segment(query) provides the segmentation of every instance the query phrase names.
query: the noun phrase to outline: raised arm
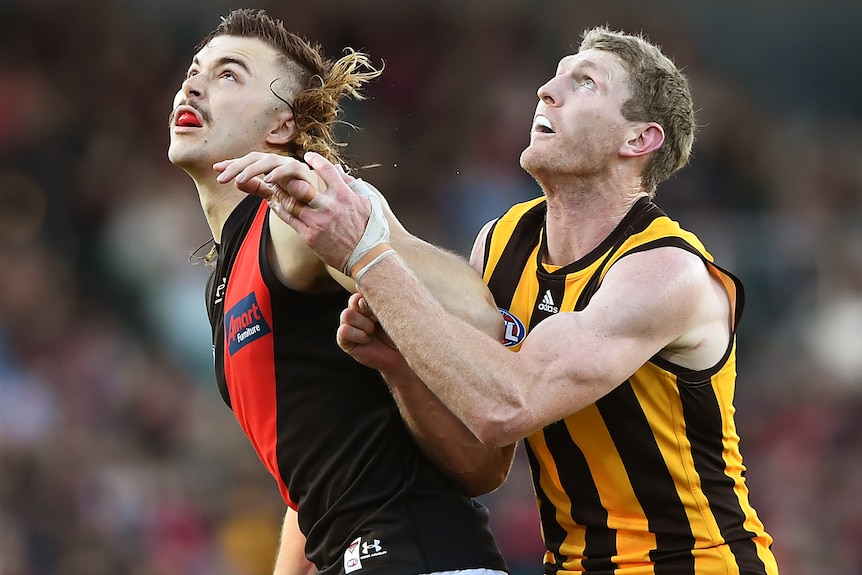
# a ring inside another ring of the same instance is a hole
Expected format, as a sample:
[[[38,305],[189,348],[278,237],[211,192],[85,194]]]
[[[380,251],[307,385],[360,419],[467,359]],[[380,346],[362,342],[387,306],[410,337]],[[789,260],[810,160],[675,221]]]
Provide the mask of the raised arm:
[[[434,395],[409,367],[400,354],[385,343],[389,340],[377,329],[373,314],[358,295],[354,295],[342,318],[342,327],[339,331],[339,344],[359,361],[379,370],[389,385],[403,418],[423,451],[442,471],[459,482],[467,495],[480,495],[494,490],[502,484],[510,470],[516,443],[498,447],[485,445]],[[444,309],[499,342],[503,334],[503,321],[490,293],[479,273],[462,257],[434,246],[410,234],[399,222],[381,194],[371,186],[367,187],[380,198],[390,231],[390,244]],[[353,286],[354,282],[342,274],[342,283]]]

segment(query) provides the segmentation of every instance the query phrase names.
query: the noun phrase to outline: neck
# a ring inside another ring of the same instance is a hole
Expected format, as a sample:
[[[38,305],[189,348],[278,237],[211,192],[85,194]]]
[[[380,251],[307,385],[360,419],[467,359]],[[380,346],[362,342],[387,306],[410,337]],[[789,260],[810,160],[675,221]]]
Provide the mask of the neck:
[[[643,190],[636,186],[624,187],[601,185],[597,182],[570,182],[560,185],[542,185],[547,201],[547,252],[544,256],[546,263],[553,265],[566,265],[578,260],[588,254],[612,233],[638,199],[647,195]]]
[[[220,243],[222,231],[225,222],[231,213],[248,194],[237,190],[233,183],[222,184],[216,181],[214,176],[209,175],[204,178],[192,176],[197,189],[201,206],[216,243]]]

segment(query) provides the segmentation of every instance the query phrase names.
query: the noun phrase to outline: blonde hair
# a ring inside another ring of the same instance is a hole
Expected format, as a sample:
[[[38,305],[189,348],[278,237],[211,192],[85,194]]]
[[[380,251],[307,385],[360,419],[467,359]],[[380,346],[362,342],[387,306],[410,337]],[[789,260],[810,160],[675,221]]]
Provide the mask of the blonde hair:
[[[661,125],[665,133],[665,140],[661,147],[653,153],[642,175],[642,185],[652,198],[658,185],[688,163],[695,136],[696,124],[693,103],[687,79],[669,58],[662,53],[659,47],[651,43],[641,35],[633,35],[612,31],[605,27],[597,27],[585,31],[579,51],[594,49],[610,52],[618,57],[628,72],[631,97],[623,104],[622,113],[627,120],[655,122]]]

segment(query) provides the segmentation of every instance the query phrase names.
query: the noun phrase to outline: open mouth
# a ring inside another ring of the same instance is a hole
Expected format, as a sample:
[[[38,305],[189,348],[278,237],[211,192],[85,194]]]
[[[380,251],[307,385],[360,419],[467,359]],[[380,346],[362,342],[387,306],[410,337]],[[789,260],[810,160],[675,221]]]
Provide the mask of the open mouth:
[[[554,132],[549,121],[545,116],[538,115],[534,118],[533,127],[533,131],[541,133],[553,134]]]

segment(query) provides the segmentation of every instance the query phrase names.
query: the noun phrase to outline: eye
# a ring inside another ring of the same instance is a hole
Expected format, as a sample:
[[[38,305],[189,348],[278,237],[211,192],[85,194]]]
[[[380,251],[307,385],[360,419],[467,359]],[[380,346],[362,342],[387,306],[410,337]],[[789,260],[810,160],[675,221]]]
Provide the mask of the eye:
[[[199,73],[195,70],[190,69],[187,73],[186,76],[187,79],[192,77],[198,74]]]
[[[237,80],[237,75],[232,71],[228,69],[221,71],[218,78],[222,78],[230,80]]]
[[[597,88],[596,87],[596,83],[592,78],[586,77],[581,81],[581,85],[588,88],[593,89]]]

